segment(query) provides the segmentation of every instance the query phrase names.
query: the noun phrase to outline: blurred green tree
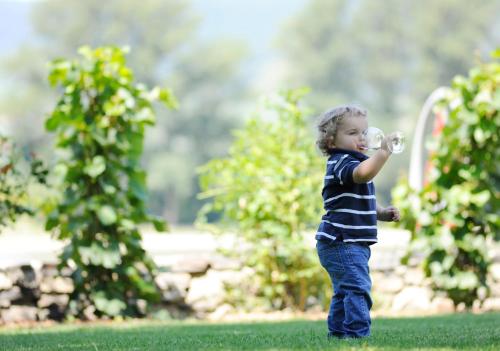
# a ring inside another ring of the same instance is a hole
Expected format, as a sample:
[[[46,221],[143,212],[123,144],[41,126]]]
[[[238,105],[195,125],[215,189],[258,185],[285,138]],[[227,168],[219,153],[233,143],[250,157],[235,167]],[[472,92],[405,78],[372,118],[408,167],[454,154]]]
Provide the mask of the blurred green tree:
[[[240,125],[242,121],[234,117],[246,91],[239,73],[240,65],[246,54],[246,46],[233,40],[202,41],[197,34],[200,18],[188,2],[180,0],[113,0],[63,1],[57,0],[39,2],[33,5],[32,22],[36,40],[5,61],[2,66],[10,85],[0,101],[3,111],[12,118],[12,134],[19,143],[34,145],[48,156],[52,156],[50,136],[43,133],[43,114],[39,111],[49,111],[56,97],[46,82],[46,62],[55,57],[71,57],[81,45],[89,45],[93,47],[104,45],[129,46],[132,50],[128,61],[138,80],[149,85],[164,85],[167,81],[182,103],[182,111],[159,111],[158,125],[147,132],[143,164],[151,176],[148,180],[152,191],[150,205],[154,213],[165,216],[172,222],[193,222],[200,205],[195,198],[199,188],[195,168],[212,157],[222,155],[230,144],[230,130]]]
[[[134,84],[132,71],[126,66],[124,51],[114,47],[104,47],[93,50],[83,46],[79,51],[82,57],[78,60],[56,60],[51,63],[49,79],[51,84],[61,88],[62,94],[55,108],[46,121],[46,130],[56,133],[56,147],[64,152],[55,168],[62,176],[61,186],[63,195],[50,214],[46,223],[46,230],[55,230],[58,240],[69,240],[60,257],[60,267],[71,266],[75,288],[70,297],[69,313],[84,319],[93,308],[97,316],[138,315],[144,312],[140,306],[159,297],[153,279],[154,263],[146,254],[141,244],[141,235],[137,226],[143,223],[153,223],[158,230],[165,230],[165,223],[147,214],[145,206],[147,195],[145,180],[146,176],[139,163],[143,150],[145,127],[155,125],[156,118],[153,109],[153,103],[159,101],[172,108],[177,103],[170,91],[156,87],[148,91],[143,84]]]
[[[464,303],[470,308],[476,299],[483,300],[487,295],[487,275],[491,257],[489,252],[493,242],[500,240],[500,198],[499,194],[500,172],[498,161],[500,160],[500,140],[498,130],[500,123],[500,48],[494,53],[495,61],[488,63],[483,63],[471,70],[468,77],[459,76],[454,79],[450,95],[442,103],[441,108],[449,109],[448,119],[440,135],[432,142],[428,163],[427,182],[422,191],[418,192],[410,188],[406,178],[401,178],[399,185],[393,190],[393,195],[402,212],[401,226],[412,232],[412,243],[407,260],[415,251],[424,257],[423,265],[426,275],[432,278],[433,286],[436,290],[445,291],[455,304]]]
[[[497,14],[500,9],[499,2],[484,1],[470,2],[463,0],[447,0],[438,2],[427,0],[416,2],[408,0],[391,0],[380,3],[367,0],[312,0],[302,12],[290,19],[278,39],[278,44],[284,54],[294,67],[302,67],[290,71],[288,81],[292,84],[304,84],[311,87],[315,93],[311,100],[324,110],[334,103],[356,100],[366,105],[379,116],[401,113],[401,99],[408,100],[410,95],[418,101],[413,107],[419,107],[426,96],[438,86],[445,85],[457,74],[466,73],[473,63],[472,51],[478,50],[486,55],[498,43],[499,35],[496,29],[499,23]]]
[[[212,160],[201,168],[201,197],[211,200],[200,213],[202,223],[210,213],[221,213],[222,219],[216,226],[237,233],[237,249],[231,249],[231,254],[243,259],[244,263],[256,271],[243,286],[232,287],[232,296],[239,305],[251,307],[253,296],[257,298],[257,303],[274,309],[291,308],[306,309],[308,296],[316,297],[323,301],[328,284],[317,259],[312,232],[316,229],[322,208],[321,191],[324,165],[317,151],[306,120],[307,110],[299,103],[305,90],[293,90],[266,101],[242,129],[235,132],[235,139],[227,157]]]
[[[366,0],[311,0],[304,10],[291,19],[278,39],[278,44],[289,66],[288,86],[310,86],[314,92],[310,102],[323,110],[339,103],[358,102],[370,111],[370,124],[378,125],[387,131],[400,129],[407,133],[410,139],[419,110],[425,99],[434,89],[449,82],[457,74],[465,74],[473,64],[475,50],[486,55],[499,42],[500,2],[484,0],[472,2],[464,0],[431,1],[391,0],[382,2]],[[409,157],[397,157],[381,172],[377,188],[381,199],[388,201],[396,179],[395,170],[408,166]]]

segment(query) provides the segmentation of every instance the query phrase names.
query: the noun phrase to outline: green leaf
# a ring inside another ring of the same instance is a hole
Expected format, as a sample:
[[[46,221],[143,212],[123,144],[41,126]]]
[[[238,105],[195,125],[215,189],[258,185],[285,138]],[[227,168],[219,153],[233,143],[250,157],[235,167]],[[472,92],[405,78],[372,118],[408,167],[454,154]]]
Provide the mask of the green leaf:
[[[88,175],[93,178],[96,178],[103,173],[106,169],[106,162],[104,157],[99,155],[100,156],[97,156],[93,157],[91,163],[87,164],[84,169],[84,173]]]
[[[56,130],[59,125],[60,121],[60,118],[58,114],[54,114],[49,118],[47,119],[45,123],[45,127],[47,131],[52,132]]]
[[[116,298],[107,298],[104,292],[99,292],[91,295],[91,299],[92,299],[97,309],[98,310],[110,316],[117,316],[121,314],[126,308],[126,304],[122,301]]]
[[[155,217],[152,217],[151,220],[153,224],[156,231],[160,232],[164,232],[168,231],[168,228],[166,223],[163,219]]]
[[[113,116],[119,116],[123,115],[126,111],[126,106],[122,103],[118,103],[114,101],[109,101],[104,104],[104,111],[106,115]]]
[[[475,204],[476,206],[481,207],[485,205],[490,199],[491,198],[491,194],[489,190],[485,190],[483,191],[472,195],[471,199],[471,203]]]
[[[120,219],[120,224],[123,229],[128,230],[134,230],[136,228],[135,223],[134,221],[127,219],[122,219],[121,221]]]
[[[77,51],[78,53],[88,60],[92,60],[94,55],[92,49],[87,45],[83,46],[81,46]]]
[[[100,221],[102,224],[107,226],[110,225],[114,224],[117,220],[117,216],[115,210],[110,206],[105,205],[105,206],[100,207],[97,213]]]
[[[71,67],[71,63],[68,61],[60,59],[56,59],[49,63],[49,68],[50,72],[49,75],[49,81],[52,86],[54,86],[58,84],[59,83],[64,83],[64,82]]]
[[[120,252],[118,248],[118,244],[116,243],[105,249],[102,245],[96,243],[92,243],[91,247],[85,246],[79,246],[77,249],[80,255],[82,262],[87,265],[91,264],[97,266],[101,266],[109,269],[113,269],[122,263],[122,258]]]
[[[143,172],[134,172],[132,176],[130,177],[129,182],[129,186],[131,191],[135,196],[143,201],[147,200],[147,193],[145,185],[145,173]]]
[[[48,231],[52,230],[53,229],[59,225],[59,216],[57,212],[52,212],[48,217],[45,226],[45,230]]]
[[[154,124],[156,120],[155,116],[153,112],[150,108],[142,108],[142,109],[138,111],[134,117],[135,121],[144,123],[148,123],[152,125]]]
[[[165,104],[167,106],[173,109],[179,108],[178,107],[178,102],[177,100],[170,89],[160,89],[159,98],[159,100]]]

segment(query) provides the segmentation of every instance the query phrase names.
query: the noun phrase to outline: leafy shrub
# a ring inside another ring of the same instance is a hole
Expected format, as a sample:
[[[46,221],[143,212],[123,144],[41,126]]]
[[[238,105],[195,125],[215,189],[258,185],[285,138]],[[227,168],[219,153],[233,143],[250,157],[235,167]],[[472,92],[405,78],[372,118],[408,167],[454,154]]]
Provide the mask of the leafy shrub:
[[[292,308],[305,309],[310,296],[323,299],[328,276],[322,271],[312,244],[315,230],[322,212],[322,200],[320,195],[325,164],[316,149],[307,125],[304,110],[298,102],[304,94],[303,90],[287,91],[273,100],[267,101],[255,117],[250,119],[244,128],[235,132],[235,140],[226,158],[212,160],[200,169],[201,198],[211,198],[199,214],[202,221],[211,213],[219,213],[222,218],[217,227],[236,232],[239,239],[237,246],[231,253],[242,259],[245,265],[255,270],[251,280],[231,293],[239,297],[240,302],[249,302],[253,293],[259,304],[272,308]]]
[[[23,153],[15,143],[10,138],[0,135],[0,230],[8,224],[16,221],[19,216],[23,214],[34,215],[34,210],[29,203],[29,188],[31,184],[44,184],[46,180],[47,170],[39,159],[35,158],[33,153]]]
[[[142,312],[140,306],[147,301],[155,299],[159,296],[153,281],[154,265],[141,246],[141,235],[138,229],[138,224],[152,222],[158,230],[165,230],[165,222],[146,214],[145,202],[147,197],[145,183],[146,174],[140,167],[140,157],[143,150],[144,128],[156,124],[152,104],[157,100],[170,107],[175,107],[175,99],[169,91],[156,87],[149,91],[143,84],[133,84],[133,73],[125,64],[125,51],[114,47],[104,47],[93,50],[83,46],[79,51],[81,60],[56,60],[51,63],[49,79],[51,84],[61,87],[63,91],[56,107],[46,121],[46,130],[56,133],[56,144],[63,155],[55,167],[55,172],[61,175],[62,197],[47,219],[46,230],[55,230],[58,238],[68,242],[60,258],[60,267],[69,266],[74,269],[73,277],[75,288],[70,304],[70,314],[81,317],[88,313],[94,313],[98,316],[137,315]]]
[[[417,193],[411,189],[404,178],[392,192],[396,202],[403,212],[401,225],[412,232],[412,251],[419,251],[424,257],[423,265],[426,275],[432,278],[434,289],[445,291],[455,304],[464,303],[470,307],[476,299],[483,299],[487,294],[487,275],[490,258],[488,251],[494,240],[498,240],[500,235],[499,162],[500,158],[499,127],[500,89],[498,88],[500,80],[500,49],[493,54],[497,61],[482,64],[471,70],[467,78],[459,76],[454,79],[450,95],[441,103],[441,108],[450,109],[447,122],[439,136],[432,143],[428,161],[429,167],[428,180],[421,192]]]

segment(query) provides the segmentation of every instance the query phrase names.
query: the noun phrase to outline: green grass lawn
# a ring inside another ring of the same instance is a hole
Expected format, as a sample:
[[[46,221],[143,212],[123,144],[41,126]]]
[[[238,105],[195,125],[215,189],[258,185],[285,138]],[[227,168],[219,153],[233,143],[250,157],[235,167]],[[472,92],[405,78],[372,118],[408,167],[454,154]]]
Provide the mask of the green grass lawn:
[[[197,322],[186,323],[178,322],[138,322],[116,323],[109,325],[94,325],[68,324],[51,327],[41,327],[33,329],[0,329],[0,350],[177,350],[361,350],[496,350],[500,350],[500,313],[489,313],[480,315],[464,314],[419,318],[404,318],[392,319],[378,318],[373,320],[371,337],[366,339],[350,340],[327,340],[325,322],[303,321],[226,324],[213,324]]]

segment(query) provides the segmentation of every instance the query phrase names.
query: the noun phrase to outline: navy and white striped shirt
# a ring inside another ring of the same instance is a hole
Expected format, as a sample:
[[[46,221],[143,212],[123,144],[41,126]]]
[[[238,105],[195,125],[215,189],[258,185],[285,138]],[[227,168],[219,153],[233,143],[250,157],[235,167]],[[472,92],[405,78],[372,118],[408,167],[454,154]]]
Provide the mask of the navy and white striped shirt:
[[[377,222],[375,188],[373,182],[359,184],[353,183],[353,171],[360,163],[368,158],[365,154],[354,151],[333,148],[327,162],[327,167],[322,194],[326,213],[323,217],[316,234],[316,240],[334,240],[346,242],[366,242],[370,244],[377,242]]]

